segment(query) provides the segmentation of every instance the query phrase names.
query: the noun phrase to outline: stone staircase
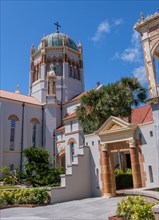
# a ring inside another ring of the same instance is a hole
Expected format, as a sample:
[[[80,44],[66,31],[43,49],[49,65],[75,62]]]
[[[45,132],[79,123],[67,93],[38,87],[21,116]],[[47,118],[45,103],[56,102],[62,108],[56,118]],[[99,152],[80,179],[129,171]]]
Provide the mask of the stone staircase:
[[[74,155],[74,161],[66,167],[66,174],[62,175],[61,176],[61,186],[59,187],[55,187],[51,188],[51,204],[55,203],[67,201],[80,199],[87,198],[91,196],[91,188],[90,167],[89,157],[90,157],[89,147],[85,146],[79,146],[79,151],[77,155]]]

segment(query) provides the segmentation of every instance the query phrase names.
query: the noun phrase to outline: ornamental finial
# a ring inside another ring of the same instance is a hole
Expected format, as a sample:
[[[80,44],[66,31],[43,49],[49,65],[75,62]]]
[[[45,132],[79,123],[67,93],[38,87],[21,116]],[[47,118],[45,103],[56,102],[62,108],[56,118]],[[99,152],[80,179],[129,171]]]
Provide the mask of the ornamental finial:
[[[20,86],[18,85],[16,85],[16,89],[15,93],[18,93],[19,95],[20,91],[19,90]]]
[[[141,21],[143,21],[145,19],[144,14],[143,12],[140,13]]]

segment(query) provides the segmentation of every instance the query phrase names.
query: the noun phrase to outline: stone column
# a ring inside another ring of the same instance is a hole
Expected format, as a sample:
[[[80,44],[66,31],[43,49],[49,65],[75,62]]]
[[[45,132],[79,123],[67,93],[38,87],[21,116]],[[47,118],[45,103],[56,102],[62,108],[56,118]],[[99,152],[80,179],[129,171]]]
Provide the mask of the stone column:
[[[109,152],[110,158],[110,167],[111,181],[111,194],[112,196],[116,196],[116,181],[115,175],[114,171],[115,173],[114,166],[114,162],[113,153]]]
[[[102,192],[103,196],[111,195],[111,179],[109,159],[109,154],[106,148],[106,144],[102,145],[101,150],[101,170],[102,186]]]
[[[154,63],[151,52],[151,48],[149,34],[146,32],[145,32],[142,37],[142,41],[144,56],[145,63],[147,76],[148,80],[149,87],[150,93],[150,97],[156,97],[158,95],[157,92],[157,88],[156,75],[156,71],[154,65]]]
[[[133,184],[134,188],[138,188],[142,187],[141,175],[140,168],[139,159],[137,147],[136,147],[134,142],[132,139],[129,143],[130,148],[130,152],[131,162],[132,170]]]

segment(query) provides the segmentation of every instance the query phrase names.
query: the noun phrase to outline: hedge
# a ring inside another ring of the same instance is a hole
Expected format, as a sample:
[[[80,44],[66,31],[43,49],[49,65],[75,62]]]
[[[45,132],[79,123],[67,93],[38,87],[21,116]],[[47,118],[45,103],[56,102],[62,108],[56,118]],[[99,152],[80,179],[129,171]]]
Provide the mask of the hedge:
[[[116,188],[117,190],[127,188],[133,187],[133,184],[132,173],[131,169],[128,169],[124,171],[125,170],[118,169],[115,171],[116,183]]]
[[[9,191],[5,190],[0,190],[0,204],[3,205],[24,204],[43,204],[47,202],[48,202],[49,198],[49,193],[48,195],[47,189],[41,188],[24,188],[22,189],[18,189]]]

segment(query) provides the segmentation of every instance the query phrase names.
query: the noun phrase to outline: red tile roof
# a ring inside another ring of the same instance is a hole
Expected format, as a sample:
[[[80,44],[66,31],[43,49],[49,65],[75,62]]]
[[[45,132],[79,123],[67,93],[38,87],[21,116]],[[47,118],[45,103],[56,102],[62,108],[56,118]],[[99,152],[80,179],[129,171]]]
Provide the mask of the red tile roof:
[[[58,131],[63,131],[65,128],[65,126],[63,125],[59,127],[55,130]]]
[[[86,95],[87,91],[86,92],[82,92],[82,93],[77,95],[70,100],[68,102],[64,103],[64,105],[75,101],[80,100],[81,97],[85,95]]]
[[[77,116],[76,112],[69,114],[67,113],[65,117],[64,116],[64,120],[67,120],[73,118]]]
[[[132,111],[131,119],[131,123],[136,124],[140,124],[149,122],[153,122],[153,120],[152,109],[150,105],[145,105],[147,106],[143,106],[136,108],[135,107]]]
[[[104,86],[102,85],[99,86],[99,87],[91,89],[87,91],[85,91],[77,95],[70,100],[68,102],[64,103],[64,105],[75,101],[80,100],[81,97],[85,95],[89,92],[93,90],[97,90],[101,88],[102,87]]]
[[[145,105],[147,106],[143,106],[136,108],[132,109],[131,122],[133,124],[140,124],[149,122],[153,122],[153,120],[152,109],[150,105]],[[68,112],[64,118],[64,120],[72,119],[73,118],[77,116],[76,112],[69,114]],[[126,117],[121,119],[124,119],[122,120],[128,121],[128,118]]]
[[[31,104],[39,105],[43,105],[34,97],[25,95],[17,93],[7,91],[3,90],[0,90],[0,97],[3,98],[16,101],[23,102]]]

